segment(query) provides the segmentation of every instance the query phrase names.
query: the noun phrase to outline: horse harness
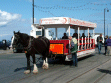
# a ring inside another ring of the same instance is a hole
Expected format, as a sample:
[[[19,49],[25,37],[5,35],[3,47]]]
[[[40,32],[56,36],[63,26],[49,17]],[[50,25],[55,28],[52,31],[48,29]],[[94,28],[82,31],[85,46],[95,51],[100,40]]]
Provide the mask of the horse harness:
[[[25,53],[26,53],[32,49],[33,47],[34,49],[37,53],[38,53],[42,55],[42,54],[37,51],[32,44],[34,39],[33,37],[33,40],[30,36],[29,42],[27,47],[24,47]],[[40,39],[43,43],[44,41],[44,43],[47,48],[47,45],[45,41],[43,40],[45,39]]]
[[[24,47],[25,52],[26,54],[28,50],[29,52],[32,47],[32,44],[34,37],[33,40],[30,36],[29,42],[27,47]]]
[[[47,48],[47,45],[44,39],[42,37],[41,42],[42,40]]]

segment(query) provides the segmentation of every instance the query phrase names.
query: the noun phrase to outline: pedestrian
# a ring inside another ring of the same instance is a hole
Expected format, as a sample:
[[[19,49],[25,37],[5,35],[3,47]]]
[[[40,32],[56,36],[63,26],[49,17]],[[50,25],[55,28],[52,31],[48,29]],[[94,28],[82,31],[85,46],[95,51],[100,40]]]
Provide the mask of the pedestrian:
[[[73,39],[70,35],[69,37],[70,43],[70,49],[72,56],[73,65],[77,67],[78,66],[77,61],[78,63],[77,58],[77,39],[74,37]]]
[[[106,35],[104,44],[105,48],[105,53],[104,53],[106,56],[107,48],[107,44],[108,36]]]
[[[107,41],[107,50],[106,55],[110,55],[111,57],[111,36],[110,36]]]
[[[102,41],[103,41],[102,34],[99,34],[101,35],[97,37],[97,41],[98,49],[99,54],[101,54]]]

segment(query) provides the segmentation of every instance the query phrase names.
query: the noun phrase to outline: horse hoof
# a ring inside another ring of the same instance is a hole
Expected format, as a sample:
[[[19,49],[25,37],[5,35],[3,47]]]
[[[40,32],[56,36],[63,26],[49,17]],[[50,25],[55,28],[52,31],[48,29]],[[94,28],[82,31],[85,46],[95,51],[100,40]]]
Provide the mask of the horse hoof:
[[[38,72],[38,70],[33,70],[33,74],[37,74]]]
[[[44,69],[48,69],[48,66],[43,65],[42,68]]]
[[[29,70],[27,70],[23,72],[25,73],[23,74],[28,74],[32,71]]]

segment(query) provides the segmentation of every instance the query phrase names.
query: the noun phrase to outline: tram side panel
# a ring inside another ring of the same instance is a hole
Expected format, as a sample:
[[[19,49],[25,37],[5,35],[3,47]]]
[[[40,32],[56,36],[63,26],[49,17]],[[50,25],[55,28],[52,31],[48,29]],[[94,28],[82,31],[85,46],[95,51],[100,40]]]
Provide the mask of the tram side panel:
[[[58,56],[58,57],[66,55],[69,53],[69,40],[50,40],[50,48],[49,52],[54,55]]]
[[[69,54],[69,40],[50,40],[50,48],[49,52],[57,57],[66,56],[66,58],[71,58],[72,56],[70,52]],[[84,50],[82,49],[78,50],[77,54],[78,58],[86,56],[94,53],[95,51],[95,40],[94,39],[90,39],[92,40],[88,43],[87,41],[86,43],[86,46]],[[80,42],[80,46],[81,48],[84,44],[85,46],[85,43]],[[87,38],[86,40],[88,40]],[[81,40],[81,39],[80,38],[80,40]],[[89,45],[88,46],[88,44],[89,44]]]

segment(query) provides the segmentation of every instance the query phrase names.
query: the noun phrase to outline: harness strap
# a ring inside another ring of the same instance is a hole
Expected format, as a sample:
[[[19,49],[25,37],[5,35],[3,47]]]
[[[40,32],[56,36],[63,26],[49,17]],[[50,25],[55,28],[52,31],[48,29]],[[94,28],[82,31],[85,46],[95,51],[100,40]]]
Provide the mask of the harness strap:
[[[46,47],[47,47],[47,45],[44,39],[42,38],[41,40],[43,41]]]
[[[34,39],[33,37],[33,39],[30,37],[28,45],[25,49],[26,49],[25,53],[27,53],[27,51],[28,51],[32,48],[34,48],[35,51],[41,55],[43,55],[37,51],[33,46],[32,43]]]
[[[32,48],[34,48],[35,51],[41,55],[43,55],[37,51],[33,45],[32,47],[32,43],[34,39],[34,37],[32,40],[31,36],[29,40],[28,46],[23,49],[27,50],[24,52],[27,53],[27,51],[28,51]],[[39,40],[43,41],[43,42],[47,48],[47,45],[44,39],[42,38]]]
[[[29,40],[28,46],[23,49],[27,50],[27,51],[30,50],[32,46],[32,41],[34,41],[31,39],[31,36]],[[34,39],[34,38],[33,39]]]

